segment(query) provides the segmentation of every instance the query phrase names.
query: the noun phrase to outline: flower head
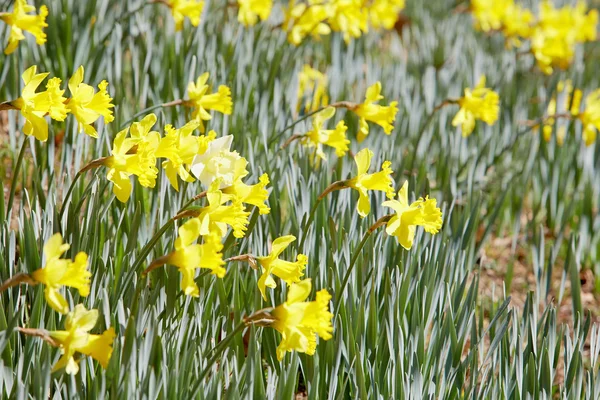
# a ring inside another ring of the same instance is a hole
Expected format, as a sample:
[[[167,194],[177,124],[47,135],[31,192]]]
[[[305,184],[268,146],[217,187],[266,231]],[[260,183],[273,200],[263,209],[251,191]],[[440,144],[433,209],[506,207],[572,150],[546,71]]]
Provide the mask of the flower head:
[[[273,4],[273,0],[238,0],[239,11],[238,14],[238,21],[246,26],[252,26],[257,23],[259,18],[263,21],[269,18]]]
[[[177,129],[170,125],[165,126],[165,136],[161,138],[156,153],[156,157],[165,158],[168,160],[163,161],[162,165],[171,184],[178,191],[178,175],[182,180],[193,183],[194,179],[188,171],[200,147],[200,144],[197,137],[192,136],[193,131],[200,125],[197,121],[191,121],[181,128]]]
[[[331,130],[323,129],[323,126],[327,120],[333,117],[335,113],[335,108],[329,107],[316,114],[313,118],[313,128],[303,136],[302,143],[310,148],[315,148],[317,156],[326,161],[327,157],[323,151],[323,145],[329,146],[335,149],[337,157],[341,157],[345,155],[349,149],[350,142],[346,136],[347,127],[343,120],[339,121],[335,129]]]
[[[204,5],[204,0],[167,0],[166,4],[170,7],[175,23],[176,31],[181,31],[183,28],[183,24],[186,17],[189,18],[191,24],[196,28],[199,24]]]
[[[327,88],[328,80],[326,75],[308,65],[304,65],[303,69],[299,74],[299,85],[298,90],[299,110],[300,108],[300,102],[306,97],[304,108],[304,112],[312,112],[329,103],[329,98],[327,92]]]
[[[221,188],[227,187],[232,185],[234,181],[236,172],[236,164],[241,157],[237,152],[230,150],[233,139],[233,135],[228,135],[209,142],[204,152],[195,156],[192,163],[191,170],[192,174],[206,187],[210,186],[212,182],[218,179],[221,183]]]
[[[112,99],[107,91],[108,82],[104,80],[98,85],[99,92],[95,92],[92,86],[83,83],[84,71],[84,67],[80,66],[76,72],[69,81],[69,89],[71,93],[71,97],[67,105],[68,110],[74,115],[79,124],[79,130],[82,130],[91,137],[98,138],[98,133],[92,124],[102,115],[106,123],[112,122],[114,118],[111,108],[115,106],[111,103]]]
[[[369,190],[381,191],[385,192],[388,198],[393,198],[395,194],[393,186],[393,180],[391,176],[393,173],[390,162],[386,161],[382,164],[381,171],[369,175],[368,170],[370,166],[373,153],[370,149],[366,148],[356,154],[355,161],[358,171],[357,176],[348,181],[348,186],[359,192],[359,200],[357,206],[357,210],[360,216],[364,218],[370,211],[370,202],[368,194]]]
[[[575,117],[581,121],[583,128],[583,138],[587,147],[595,143],[597,135],[597,131],[600,130],[600,89],[596,89],[587,95],[585,99],[585,105],[583,111],[579,112],[580,105],[582,96],[581,91],[576,91],[574,95],[573,104],[571,110]]]
[[[322,0],[311,0],[309,4],[301,3],[296,5],[294,0],[290,0],[288,7],[285,13],[284,29],[288,30],[288,41],[297,46],[309,35],[316,39],[322,36],[330,34],[331,30],[330,26],[326,22],[328,15],[328,9]]]
[[[20,41],[26,39],[22,31],[28,31],[36,38],[37,45],[43,45],[46,41],[46,35],[43,29],[47,27],[46,18],[48,14],[48,9],[45,5],[41,6],[39,15],[29,14],[28,13],[37,11],[34,6],[28,5],[26,0],[16,0],[13,9],[12,13],[4,12],[0,12],[0,19],[10,26],[10,32],[8,44],[4,51],[6,55],[10,54],[15,51]]]
[[[158,132],[151,130],[156,122],[155,114],[149,114],[140,121],[132,124],[130,128],[126,128],[118,133],[114,140],[112,152],[112,156],[106,158],[104,164],[109,168],[107,179],[113,182],[113,191],[118,200],[126,203],[132,193],[131,175],[137,176],[141,185],[145,187],[154,187],[158,171],[156,167],[156,150],[159,146],[160,136]]]
[[[59,290],[61,286],[66,286],[78,289],[80,295],[85,297],[89,295],[90,287],[91,273],[87,270],[88,258],[84,252],[79,252],[76,256],[74,261],[60,258],[71,247],[67,244],[64,244],[60,233],[56,233],[44,244],[45,263],[44,267],[33,272],[31,276],[35,281],[44,284],[45,288],[44,292],[46,300],[51,308],[60,313],[66,313],[70,310],[66,299],[60,294]]]
[[[316,336],[321,337],[324,341],[332,338],[333,327],[332,322],[333,315],[329,310],[329,304],[331,296],[326,289],[317,292],[315,301],[307,302],[303,301],[310,295],[312,286],[310,278],[291,285],[288,292],[287,301],[275,308],[271,313],[275,320],[271,326],[282,334],[282,339],[277,349],[277,360],[282,360],[286,352],[296,351],[313,355],[316,349]]]
[[[411,249],[414,239],[416,226],[423,226],[426,232],[433,234],[438,233],[442,225],[442,215],[441,211],[437,206],[436,199],[420,198],[411,204],[408,201],[408,183],[406,181],[398,193],[398,200],[389,200],[383,203],[383,206],[392,208],[397,213],[387,222],[386,232],[390,235],[396,236],[400,244],[406,249]]]
[[[79,304],[67,316],[65,324],[65,330],[55,331],[50,331],[49,334],[52,339],[59,344],[61,350],[62,356],[54,366],[52,370],[53,372],[65,367],[67,373],[73,375],[78,373],[79,369],[78,362],[73,358],[76,352],[90,356],[95,359],[105,368],[107,367],[113,351],[112,344],[116,336],[113,328],[109,328],[101,336],[88,333],[96,324],[98,317],[98,310],[86,310],[84,306]]]
[[[476,120],[483,120],[487,125],[492,125],[497,121],[499,114],[499,97],[497,93],[490,89],[485,87],[486,77],[482,75],[475,89],[466,88],[464,97],[461,97],[458,102],[460,109],[452,121],[453,126],[461,125],[462,131],[462,135],[465,137],[469,136],[474,130]]]
[[[196,83],[190,82],[187,89],[190,103],[192,103],[195,108],[192,115],[200,124],[200,130],[204,133],[204,129],[203,121],[211,120],[210,110],[217,111],[229,116],[232,112],[233,101],[232,101],[230,88],[224,85],[219,86],[218,92],[209,94],[210,87],[206,84],[210,74],[206,72],[197,79]]]
[[[224,205],[229,200],[219,189],[220,181],[216,180],[210,186],[207,192],[208,205],[200,209],[198,214],[198,218],[200,222],[200,235],[205,236],[214,233],[222,237],[226,235],[228,226],[232,227],[234,237],[239,238],[244,237],[248,222],[249,213],[245,211],[242,202],[237,198],[232,201],[230,205]]]
[[[231,200],[253,205],[257,207],[261,215],[267,214],[271,211],[266,202],[269,195],[266,187],[270,182],[268,175],[266,173],[260,176],[258,184],[250,185],[243,182],[243,179],[249,174],[246,168],[247,164],[247,160],[245,158],[241,158],[236,161],[234,176],[234,180],[231,186],[226,187],[222,189],[223,194],[231,196]]]
[[[165,257],[164,261],[177,267],[182,275],[181,286],[182,291],[187,295],[199,297],[199,289],[194,281],[194,277],[196,269],[203,268],[209,269],[211,273],[220,278],[224,277],[226,270],[222,267],[225,263],[222,258],[222,252],[223,246],[218,235],[210,234],[203,237],[204,243],[201,244],[195,243],[200,235],[201,231],[201,221],[197,218],[192,218],[179,228],[179,235],[175,242],[175,251]]]
[[[344,39],[347,43],[353,38],[357,38],[368,31],[368,11],[364,4],[364,0],[330,0],[325,3],[328,16],[327,20],[332,30],[343,34]]]
[[[287,261],[279,259],[280,254],[296,239],[293,235],[287,235],[274,240],[272,244],[271,251],[269,255],[256,258],[262,269],[262,274],[258,282],[258,286],[263,298],[267,301],[266,292],[266,287],[273,288],[277,286],[271,275],[272,274],[284,280],[289,285],[299,282],[304,273],[308,259],[306,255],[302,254],[298,254],[296,262]]]
[[[400,13],[405,8],[405,0],[372,0],[368,8],[369,16],[369,20],[372,26],[376,29],[382,28],[388,30],[393,29],[399,17]]]
[[[359,126],[358,140],[361,141],[369,134],[368,120],[381,126],[386,134],[390,135],[393,128],[393,124],[398,110],[396,101],[390,102],[389,106],[383,106],[375,103],[384,98],[381,94],[381,82],[377,82],[367,89],[365,102],[359,105],[352,111],[360,117]]]
[[[48,137],[48,123],[45,117],[47,115],[58,121],[63,121],[66,117],[67,113],[67,109],[64,103],[67,99],[63,96],[64,90],[60,89],[61,80],[58,78],[53,78],[49,80],[46,86],[46,90],[41,92],[36,92],[37,88],[48,75],[48,73],[36,74],[37,66],[32,66],[21,75],[25,85],[23,89],[21,97],[11,103],[20,110],[25,119],[25,124],[22,131],[27,135],[32,135],[42,142],[46,141]]]

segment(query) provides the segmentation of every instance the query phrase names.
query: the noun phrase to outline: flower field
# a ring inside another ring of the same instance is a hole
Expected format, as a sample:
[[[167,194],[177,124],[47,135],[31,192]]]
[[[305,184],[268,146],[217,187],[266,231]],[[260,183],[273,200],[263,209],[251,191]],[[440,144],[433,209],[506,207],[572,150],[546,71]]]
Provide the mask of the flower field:
[[[495,399],[600,399],[600,279],[600,152],[596,147],[600,118],[598,3],[566,0],[430,0],[0,0],[0,149],[3,195],[0,199],[0,398],[215,399]]]

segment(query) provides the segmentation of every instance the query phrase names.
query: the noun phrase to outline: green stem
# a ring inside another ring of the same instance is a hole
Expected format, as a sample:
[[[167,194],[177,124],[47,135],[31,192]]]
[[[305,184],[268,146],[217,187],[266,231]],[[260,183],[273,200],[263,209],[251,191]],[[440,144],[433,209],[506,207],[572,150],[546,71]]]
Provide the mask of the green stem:
[[[220,356],[223,351],[235,336],[235,335],[241,331],[246,327],[246,323],[242,321],[241,323],[236,326],[234,330],[230,333],[214,348],[208,354],[213,353],[213,354],[200,374],[196,379],[196,383],[192,391],[192,396],[189,398],[195,398],[200,387],[203,383],[204,379],[211,369],[213,365],[217,360]]]
[[[154,105],[144,109],[133,115],[130,119],[126,121],[121,125],[119,129],[123,129],[124,128],[138,118],[143,115],[150,111],[160,108],[164,108],[187,104],[186,100],[180,99],[169,102],[155,105]]]
[[[66,211],[66,206],[74,189],[75,185],[80,177],[84,175],[85,171],[83,169],[78,171],[71,183],[69,187],[67,192],[64,197],[63,200],[59,214],[59,221],[62,221],[63,216],[65,211]]]
[[[168,230],[175,220],[174,218],[170,218],[154,235],[151,239],[142,249],[142,250],[136,259],[132,267],[133,272],[134,270],[135,272],[144,261],[154,246],[158,241],[163,234]]]
[[[6,218],[10,223],[10,219],[12,211],[12,207],[14,200],[18,178],[23,161],[24,156],[28,141],[28,137],[25,136],[19,152],[18,156],[13,173],[13,177],[10,190],[9,198],[6,211]]]
[[[337,316],[339,309],[341,305],[344,292],[357,260],[364,246],[369,238],[376,229],[385,224],[392,218],[393,214],[382,217],[373,224],[365,233],[361,241],[355,250],[351,260],[350,264],[342,281],[341,286],[339,291],[337,304],[334,312],[334,316]]]

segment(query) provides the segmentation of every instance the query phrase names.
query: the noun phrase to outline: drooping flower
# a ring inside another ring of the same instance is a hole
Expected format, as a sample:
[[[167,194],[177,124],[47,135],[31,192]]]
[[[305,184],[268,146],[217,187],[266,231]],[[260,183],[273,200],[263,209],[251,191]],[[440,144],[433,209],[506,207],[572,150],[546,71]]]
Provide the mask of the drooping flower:
[[[191,25],[195,27],[199,25],[202,12],[203,12],[204,2],[203,0],[166,0],[166,4],[170,7],[175,23],[176,31],[181,31],[183,28],[184,21],[186,17],[190,20]]]
[[[298,98],[299,102],[298,108],[300,109],[302,100],[306,98],[304,106],[304,113],[312,112],[330,103],[327,91],[328,80],[326,75],[308,65],[304,65],[302,70],[299,74]]]
[[[82,304],[78,304],[67,316],[65,324],[65,330],[55,331],[50,331],[49,335],[53,340],[59,344],[62,355],[51,371],[54,372],[62,368],[69,374],[76,375],[79,370],[78,362],[74,358],[75,353],[79,353],[87,355],[95,359],[106,369],[109,363],[113,350],[112,346],[115,336],[115,332],[112,327],[106,330],[103,334],[99,335],[90,334],[89,331],[96,325],[98,317],[98,310],[86,310]]]
[[[375,29],[380,29],[380,28],[388,30],[393,29],[399,18],[400,12],[405,8],[405,0],[372,0],[368,7],[369,17],[369,21]]]
[[[58,78],[53,78],[49,80],[46,86],[47,91],[35,92],[41,83],[49,74],[47,73],[36,74],[37,66],[32,66],[21,75],[25,85],[23,89],[21,97],[11,103],[14,107],[18,108],[25,119],[25,124],[22,131],[27,135],[32,135],[37,139],[43,142],[47,140],[48,136],[48,123],[45,117],[47,115],[58,121],[63,121],[66,117],[67,113],[67,109],[64,103],[67,99],[63,96],[64,90],[60,89],[61,80]]]
[[[160,133],[150,130],[156,122],[155,114],[149,114],[140,121],[132,124],[130,128],[126,128],[117,134],[113,144],[112,155],[103,160],[103,165],[109,168],[107,179],[113,183],[113,191],[118,200],[126,203],[132,193],[131,175],[136,175],[141,185],[145,187],[154,187],[158,171],[156,167],[156,153],[160,140]]]
[[[192,135],[193,131],[200,125],[197,121],[191,121],[182,127],[177,129],[170,125],[165,126],[165,136],[161,138],[156,153],[156,157],[161,158],[166,158],[167,160],[163,161],[162,165],[165,170],[166,175],[174,189],[178,191],[178,175],[182,180],[193,183],[194,179],[188,171],[199,149],[200,145],[198,138]]]
[[[236,162],[234,176],[234,180],[231,186],[226,187],[222,189],[223,194],[226,195],[231,196],[230,200],[237,201],[247,204],[253,205],[257,207],[261,215],[267,214],[271,211],[266,202],[269,195],[266,187],[270,182],[268,175],[265,173],[260,176],[258,184],[250,185],[243,182],[243,179],[248,175],[247,166],[248,161],[244,158],[239,158]]]
[[[83,252],[79,252],[76,256],[74,261],[67,259],[62,259],[61,256],[69,249],[69,245],[63,243],[63,239],[60,233],[56,233],[44,244],[45,266],[33,272],[31,276],[35,281],[45,285],[44,294],[49,306],[56,311],[63,314],[69,312],[69,307],[66,300],[59,291],[61,286],[66,286],[78,289],[80,295],[85,297],[89,295],[90,287],[91,274],[87,269],[87,255]]]
[[[381,126],[386,134],[390,135],[393,128],[393,124],[398,110],[397,105],[397,101],[390,102],[389,106],[383,106],[375,103],[384,98],[381,94],[381,82],[377,82],[367,89],[365,102],[353,109],[353,112],[360,117],[359,124],[358,140],[361,141],[369,134],[368,120]]]
[[[37,11],[35,7],[27,4],[27,0],[16,0],[13,9],[12,13],[6,12],[0,12],[0,19],[10,26],[10,31],[8,44],[4,51],[5,54],[8,55],[15,51],[20,41],[25,39],[24,31],[30,32],[36,39],[37,45],[43,45],[46,41],[46,35],[43,29],[47,27],[46,18],[48,14],[48,9],[45,5],[41,6],[38,15],[28,13]]]
[[[239,11],[238,14],[238,21],[246,26],[252,26],[257,24],[259,17],[261,21],[267,20],[271,12],[273,5],[273,0],[238,0]]]
[[[324,129],[323,126],[327,120],[333,117],[335,113],[335,107],[328,107],[313,116],[313,128],[303,136],[302,143],[307,147],[316,149],[316,155],[322,159],[327,161],[327,157],[323,151],[323,145],[329,146],[334,148],[338,157],[344,156],[349,149],[350,142],[346,136],[347,127],[343,120],[339,121],[335,129],[331,130]]]
[[[195,107],[192,115],[200,124],[200,129],[203,133],[205,128],[202,121],[209,121],[212,117],[209,111],[212,110],[220,112],[226,115],[231,115],[233,104],[231,96],[231,91],[229,87],[224,85],[220,85],[217,93],[207,94],[211,88],[206,84],[210,73],[206,72],[197,79],[196,83],[190,82],[187,89],[190,103]]]
[[[422,226],[426,232],[433,234],[437,234],[442,225],[442,214],[440,208],[437,207],[436,199],[421,198],[409,205],[408,196],[408,183],[406,181],[398,193],[398,200],[391,200],[385,201],[382,205],[393,209],[397,213],[387,222],[386,232],[390,235],[396,236],[400,244],[406,249],[411,249],[414,239],[416,226]]]
[[[333,315],[329,310],[329,303],[332,297],[325,288],[316,293],[316,301],[305,302],[311,291],[312,287],[310,278],[291,285],[288,292],[287,301],[275,308],[271,313],[275,320],[270,326],[281,333],[282,339],[277,349],[277,360],[282,360],[286,352],[296,351],[312,355],[316,352],[316,337],[318,336],[324,340],[332,339],[333,328],[332,321]]]
[[[226,235],[228,226],[232,227],[234,237],[239,238],[244,237],[248,222],[249,213],[245,211],[242,202],[237,198],[232,201],[230,205],[223,204],[229,199],[219,190],[220,184],[220,180],[215,180],[209,187],[207,194],[208,205],[202,208],[198,212],[198,218],[200,222],[200,235],[205,236],[214,233],[222,237]]]
[[[229,135],[210,141],[205,151],[201,154],[196,155],[192,162],[191,171],[194,176],[206,187],[210,186],[212,182],[218,179],[221,183],[221,188],[230,186],[234,183],[237,161],[242,157],[236,152],[230,150],[233,139],[233,135]]]
[[[164,263],[176,266],[182,275],[181,284],[182,291],[187,295],[195,297],[199,297],[199,290],[194,280],[195,273],[196,269],[203,268],[208,269],[219,278],[223,278],[226,272],[221,252],[223,248],[219,235],[210,234],[203,237],[204,242],[201,244],[196,243],[201,233],[201,221],[197,218],[192,218],[179,228],[179,235],[175,242],[175,251],[166,256],[161,259],[161,264]]]
[[[92,124],[102,115],[106,124],[115,120],[111,109],[115,106],[111,103],[112,99],[107,91],[108,82],[104,79],[98,86],[99,91],[95,92],[92,86],[83,83],[84,71],[84,67],[80,66],[76,72],[71,78],[68,85],[72,96],[67,103],[67,108],[75,117],[79,124],[79,130],[82,130],[91,137],[98,138],[98,133]]]
[[[264,300],[267,301],[266,292],[266,287],[275,288],[277,285],[271,274],[283,279],[289,285],[299,282],[304,273],[308,259],[306,255],[298,253],[296,262],[281,260],[279,257],[284,250],[296,239],[294,235],[287,235],[274,240],[272,244],[271,251],[267,256],[255,257],[262,269],[262,274],[258,281],[258,286]]]
[[[452,121],[452,126],[457,126],[461,125],[462,135],[465,137],[469,136],[474,130],[476,120],[483,120],[487,125],[492,125],[497,121],[499,114],[499,95],[494,91],[485,87],[486,79],[483,75],[474,89],[466,88],[464,97],[458,98],[460,109]]]
[[[283,25],[285,30],[288,31],[288,40],[291,44],[298,45],[309,35],[318,40],[321,36],[330,35],[331,29],[326,22],[328,15],[328,10],[323,0],[311,0],[309,4],[303,3],[296,4],[294,0],[290,0],[288,7],[285,12],[285,20]]]
[[[385,192],[387,197],[391,199],[395,194],[393,186],[393,180],[391,176],[393,172],[391,168],[391,162],[386,161],[382,164],[381,171],[370,174],[368,172],[370,166],[373,153],[370,149],[366,148],[356,154],[355,161],[358,171],[357,176],[348,181],[348,186],[359,192],[359,200],[357,206],[357,211],[360,216],[364,218],[370,213],[370,202],[368,192],[370,190],[381,191]]]

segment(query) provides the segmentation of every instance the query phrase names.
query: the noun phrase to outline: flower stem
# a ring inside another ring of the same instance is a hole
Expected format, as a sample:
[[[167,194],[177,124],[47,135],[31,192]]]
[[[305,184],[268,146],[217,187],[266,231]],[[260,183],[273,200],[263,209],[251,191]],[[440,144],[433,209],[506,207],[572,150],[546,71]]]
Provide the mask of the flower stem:
[[[28,141],[28,137],[25,136],[19,152],[13,173],[13,177],[10,190],[9,199],[7,204],[6,215],[6,219],[10,222],[11,213],[18,179],[24,156]]]
[[[150,111],[160,108],[166,108],[181,105],[185,105],[189,102],[183,99],[179,99],[170,102],[154,105],[144,109],[135,114],[128,120],[121,125],[120,129],[124,128],[135,120],[139,117]]]
[[[158,241],[163,234],[169,229],[174,222],[176,218],[170,218],[154,235],[151,239],[142,249],[132,267],[132,271],[136,271],[144,261],[154,246]]]
[[[20,272],[14,275],[0,285],[0,293],[10,288],[18,285],[24,283],[31,285],[37,285],[38,283],[28,274]]]
[[[17,330],[25,335],[30,336],[38,337],[55,347],[59,347],[59,344],[55,342],[53,338],[49,335],[49,332],[43,329],[16,327]]]
[[[375,230],[384,225],[392,218],[393,214],[391,214],[382,217],[373,224],[365,233],[361,241],[355,250],[353,255],[349,266],[344,277],[339,291],[337,304],[335,309],[334,316],[337,316],[342,300],[344,292],[357,260],[364,246],[369,238]]]

